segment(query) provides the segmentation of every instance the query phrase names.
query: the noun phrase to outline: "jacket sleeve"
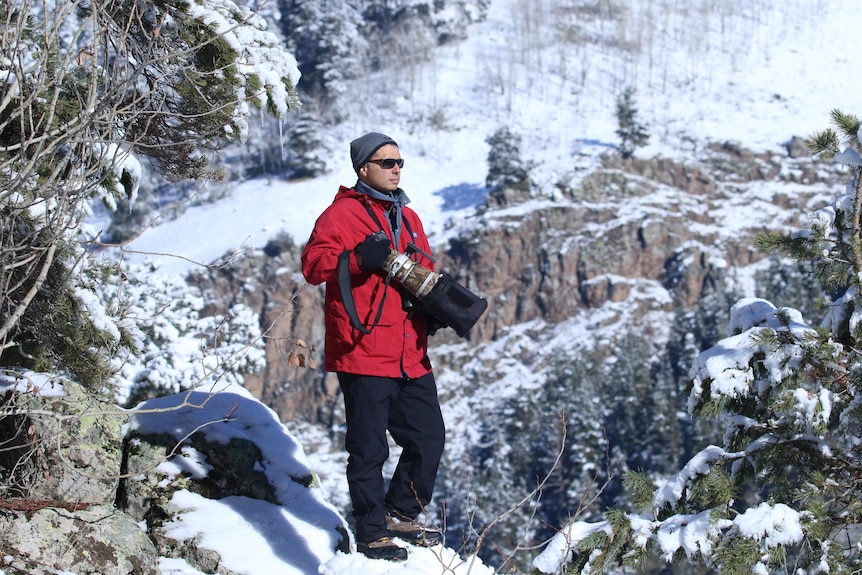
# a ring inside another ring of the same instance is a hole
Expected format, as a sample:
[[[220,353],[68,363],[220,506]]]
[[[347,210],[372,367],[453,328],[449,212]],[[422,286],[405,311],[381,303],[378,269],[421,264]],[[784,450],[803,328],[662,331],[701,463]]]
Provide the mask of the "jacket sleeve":
[[[302,271],[304,278],[312,285],[337,281],[337,266],[339,257],[345,250],[350,250],[349,269],[351,275],[366,274],[359,267],[356,257],[352,250],[370,234],[376,231],[360,202],[349,199],[335,200],[321,215],[316,222],[309,239],[301,255]]]
[[[338,212],[332,206],[322,213],[316,222],[309,239],[301,255],[302,273],[306,280],[313,285],[336,280],[337,267],[339,256],[346,250],[352,250],[358,242],[354,234],[350,233]],[[354,253],[349,256],[349,267],[351,275],[361,273]]]

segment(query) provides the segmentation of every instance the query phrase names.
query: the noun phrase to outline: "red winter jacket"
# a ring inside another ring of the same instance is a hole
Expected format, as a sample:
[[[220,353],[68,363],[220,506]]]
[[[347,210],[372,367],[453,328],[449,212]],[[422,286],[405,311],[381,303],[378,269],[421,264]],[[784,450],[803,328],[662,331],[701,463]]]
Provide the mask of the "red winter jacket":
[[[337,265],[340,254],[346,250],[352,250],[370,234],[381,229],[364,206],[369,206],[392,240],[386,221],[385,210],[390,203],[376,200],[342,185],[331,205],[319,216],[301,257],[303,275],[310,284],[315,285],[326,282],[324,366],[327,371],[386,377],[419,377],[432,371],[427,352],[426,322],[421,314],[410,315],[402,309],[402,301],[397,284],[393,279],[385,291],[385,299],[379,321],[369,334],[364,334],[353,327],[346,312],[337,281]],[[360,270],[355,256],[352,252],[349,258],[352,292],[359,318],[367,328],[373,324],[384,293],[385,272]],[[398,251],[402,254],[410,241],[430,255],[430,247],[421,222],[416,213],[408,207],[402,207],[402,218],[408,222],[402,226]],[[428,269],[433,269],[433,262],[417,253],[412,258]],[[414,233],[411,239],[408,229]]]

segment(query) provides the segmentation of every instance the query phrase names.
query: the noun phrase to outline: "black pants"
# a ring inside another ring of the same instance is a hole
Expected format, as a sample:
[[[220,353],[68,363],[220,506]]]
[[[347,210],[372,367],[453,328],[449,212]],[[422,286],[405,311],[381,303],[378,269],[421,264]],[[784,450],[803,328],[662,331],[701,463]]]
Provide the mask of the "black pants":
[[[385,511],[392,511],[414,519],[430,501],[445,440],[445,430],[437,395],[436,383],[432,372],[417,379],[387,378],[338,373],[339,383],[344,397],[347,428],[345,446],[348,453],[347,476],[355,521],[356,537],[358,542],[370,542],[387,535]],[[402,447],[402,454],[386,491],[382,470],[389,456],[387,429],[396,443]]]

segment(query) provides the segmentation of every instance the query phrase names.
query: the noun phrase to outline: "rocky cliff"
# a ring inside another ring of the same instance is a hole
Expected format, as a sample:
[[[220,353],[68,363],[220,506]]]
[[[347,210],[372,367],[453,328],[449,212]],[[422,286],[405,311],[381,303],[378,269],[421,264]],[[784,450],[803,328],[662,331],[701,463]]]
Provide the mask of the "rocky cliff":
[[[448,232],[448,244],[435,246],[440,269],[450,272],[471,289],[487,297],[490,309],[470,333],[468,347],[494,341],[508,327],[540,319],[552,325],[609,302],[635,301],[635,319],[657,305],[653,287],[674,295],[659,306],[682,305],[693,311],[704,292],[730,269],[745,267],[763,258],[753,247],[755,234],[766,229],[796,229],[804,216],[832,195],[841,178],[836,168],[809,157],[799,138],[789,141],[784,153],[754,153],[729,142],[706,146],[684,159],[621,159],[618,154],[607,154],[596,168],[572,172],[551,189],[532,193],[521,190],[492,190],[486,206]],[[285,419],[327,424],[338,407],[333,380],[322,372],[322,287],[307,286],[299,273],[299,245],[287,236],[274,239],[262,252],[249,255],[229,267],[193,275],[191,281],[208,289],[214,307],[239,298],[260,313],[261,327],[267,331],[267,367],[263,373],[248,379],[248,387]],[[449,329],[435,336],[434,347],[460,342]],[[437,357],[437,371],[447,370],[445,355]]]

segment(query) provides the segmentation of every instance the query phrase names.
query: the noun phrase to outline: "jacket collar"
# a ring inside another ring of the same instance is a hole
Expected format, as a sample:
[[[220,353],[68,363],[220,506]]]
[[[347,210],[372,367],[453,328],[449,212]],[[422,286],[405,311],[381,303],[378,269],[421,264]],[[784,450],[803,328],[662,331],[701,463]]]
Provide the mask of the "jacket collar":
[[[357,180],[354,190],[358,193],[363,195],[371,199],[387,203],[389,205],[384,210],[386,214],[386,224],[389,226],[394,246],[399,246],[403,217],[402,209],[410,200],[400,187],[392,195],[386,194],[372,188],[360,180]]]
[[[402,207],[410,202],[409,198],[403,190],[400,187],[391,194],[387,194],[374,189],[358,179],[353,189],[357,192],[375,200],[387,202],[392,202],[400,207]]]

